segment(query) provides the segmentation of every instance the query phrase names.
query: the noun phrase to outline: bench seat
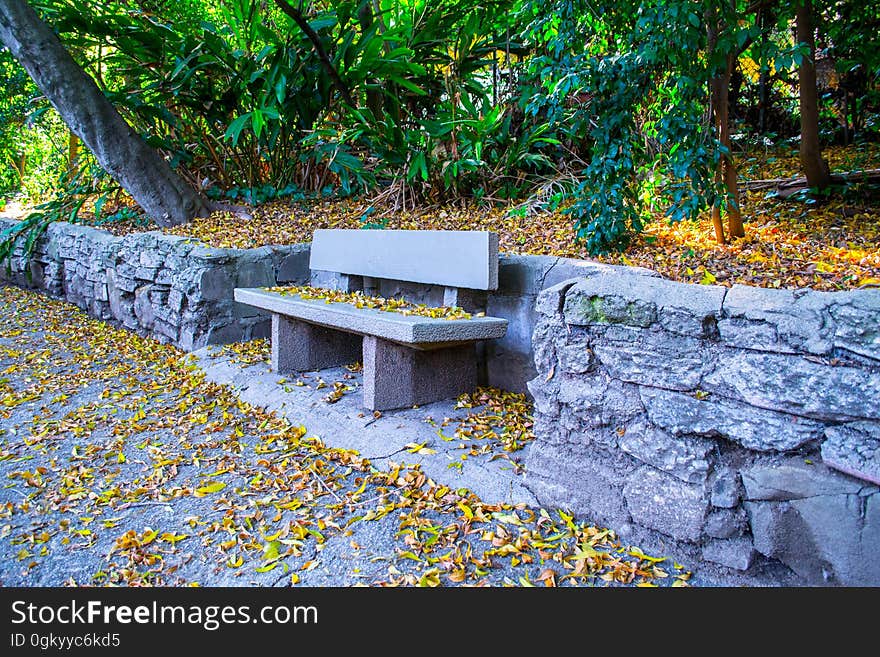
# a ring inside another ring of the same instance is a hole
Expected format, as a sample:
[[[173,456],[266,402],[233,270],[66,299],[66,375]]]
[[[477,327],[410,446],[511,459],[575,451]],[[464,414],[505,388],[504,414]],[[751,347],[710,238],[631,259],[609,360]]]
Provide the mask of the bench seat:
[[[322,299],[307,300],[292,294],[281,294],[258,288],[236,288],[233,295],[236,301],[271,312],[325,327],[360,335],[371,335],[416,349],[427,350],[449,347],[458,343],[499,338],[504,336],[508,324],[507,320],[493,317],[473,317],[469,319],[455,319],[433,318],[368,308],[359,308],[344,302],[328,303]]]

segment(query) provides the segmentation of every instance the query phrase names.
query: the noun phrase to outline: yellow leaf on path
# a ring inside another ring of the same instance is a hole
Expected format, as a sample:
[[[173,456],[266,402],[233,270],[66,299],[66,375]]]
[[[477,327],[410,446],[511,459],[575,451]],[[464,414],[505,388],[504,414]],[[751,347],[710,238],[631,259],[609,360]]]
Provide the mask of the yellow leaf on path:
[[[427,443],[409,443],[404,446],[409,453],[420,455],[425,455],[436,454],[436,450],[426,447]]]
[[[225,488],[226,484],[222,482],[214,482],[209,484],[202,486],[196,489],[195,494],[196,497],[202,497],[206,495],[218,492]]]
[[[263,552],[263,559],[267,562],[276,560],[280,557],[279,550],[281,544],[278,540],[268,542],[264,545]]]
[[[420,587],[438,587],[441,583],[438,569],[432,569],[423,574],[419,580],[418,585]]]

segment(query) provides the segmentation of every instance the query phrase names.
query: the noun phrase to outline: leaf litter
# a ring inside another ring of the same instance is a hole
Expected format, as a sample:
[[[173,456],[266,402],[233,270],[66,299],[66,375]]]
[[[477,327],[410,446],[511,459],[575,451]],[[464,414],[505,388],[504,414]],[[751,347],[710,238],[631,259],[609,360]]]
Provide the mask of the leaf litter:
[[[222,211],[164,231],[202,241],[216,248],[252,248],[267,245],[309,242],[314,230],[322,228],[357,228],[483,230],[497,231],[501,252],[580,258],[612,264],[647,267],[674,281],[730,286],[736,283],[769,288],[809,288],[828,291],[880,286],[880,201],[876,188],[861,188],[856,180],[845,193],[826,199],[779,199],[767,190],[743,190],[740,200],[747,237],[733,240],[727,245],[717,245],[708,215],[695,222],[669,223],[663,216],[665,208],[656,207],[644,230],[623,253],[591,258],[576,241],[571,219],[562,212],[517,212],[515,207],[445,207],[427,206],[414,211],[395,210],[366,200],[350,199],[268,203],[252,208],[253,220]],[[738,158],[742,179],[789,177],[798,175],[797,150],[782,147],[750,152]],[[830,147],[823,152],[833,171],[875,167],[880,163],[880,145],[870,144],[857,147]],[[143,225],[122,222],[101,226],[119,235],[146,229]]]

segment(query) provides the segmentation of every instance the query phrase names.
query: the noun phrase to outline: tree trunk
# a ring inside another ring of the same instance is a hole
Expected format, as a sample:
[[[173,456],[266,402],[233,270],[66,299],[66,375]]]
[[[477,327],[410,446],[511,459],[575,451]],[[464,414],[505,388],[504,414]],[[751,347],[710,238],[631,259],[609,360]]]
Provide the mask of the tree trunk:
[[[167,162],[133,131],[103,94],[94,81],[73,59],[51,29],[24,0],[0,0],[0,39],[27,71],[37,86],[54,106],[68,126],[95,155],[99,163],[134,199],[152,220],[160,226],[178,225],[210,212],[210,204],[171,170]]]
[[[731,237],[741,237],[745,235],[739,204],[736,167],[730,155],[729,112],[729,90],[731,77],[736,56],[734,52],[726,55],[725,68],[710,81],[710,100],[711,112],[715,125],[717,139],[728,151],[720,157],[715,178],[716,182],[721,182],[727,189],[730,200],[727,206],[728,231]],[[708,45],[711,52],[717,47],[718,36],[722,27],[715,11],[709,9],[706,13],[708,29]],[[712,219],[717,243],[723,244],[726,242],[721,216],[721,200],[717,199],[712,208]]]
[[[731,147],[729,125],[729,86],[736,56],[731,52],[727,57],[727,66],[720,92],[718,111],[718,138],[728,151],[723,156],[720,163],[723,181],[728,192],[727,218],[728,222],[728,230],[731,237],[744,237],[745,233],[740,210],[736,167],[731,155]]]
[[[807,57],[802,58],[799,68],[799,85],[801,128],[800,155],[801,165],[810,186],[819,189],[823,189],[829,186],[831,181],[829,167],[822,157],[818,126],[818,98],[815,64],[815,48],[812,21],[811,0],[802,0],[796,11],[796,41],[808,44],[809,52]]]

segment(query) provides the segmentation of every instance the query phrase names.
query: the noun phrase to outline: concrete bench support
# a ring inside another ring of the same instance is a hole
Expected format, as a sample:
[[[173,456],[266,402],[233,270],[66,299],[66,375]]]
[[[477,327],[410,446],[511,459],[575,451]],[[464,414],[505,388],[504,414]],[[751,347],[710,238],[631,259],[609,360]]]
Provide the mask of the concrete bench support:
[[[363,339],[363,382],[364,406],[370,410],[386,410],[423,404],[443,399],[456,397],[475,388],[477,381],[477,372],[475,348],[473,343],[424,351],[412,349],[374,336],[366,335]]]
[[[361,336],[296,320],[277,314],[272,314],[271,352],[271,369],[281,374],[315,370],[347,364],[360,360],[361,356]]]

